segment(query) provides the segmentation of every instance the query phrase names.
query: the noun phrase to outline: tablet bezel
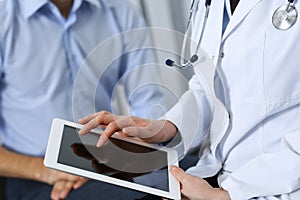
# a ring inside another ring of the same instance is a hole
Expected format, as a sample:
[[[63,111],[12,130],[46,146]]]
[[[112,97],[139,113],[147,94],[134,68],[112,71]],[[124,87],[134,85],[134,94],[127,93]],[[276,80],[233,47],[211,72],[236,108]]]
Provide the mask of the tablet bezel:
[[[115,134],[111,137],[118,139],[151,148],[156,149],[163,151],[167,153],[168,163],[169,192],[161,190],[147,186],[122,180],[93,172],[64,164],[58,163],[58,159],[61,142],[65,125],[80,129],[81,129],[83,125],[61,119],[55,118],[53,121],[48,142],[48,143],[44,160],[44,165],[47,167],[58,170],[77,175],[89,178],[124,187],[164,197],[176,200],[180,198],[180,188],[179,183],[172,175],[169,171],[170,166],[173,165],[178,166],[178,156],[177,152],[173,149],[163,147],[159,147],[130,138],[123,137]],[[97,129],[93,129],[91,132],[101,135],[101,130]]]

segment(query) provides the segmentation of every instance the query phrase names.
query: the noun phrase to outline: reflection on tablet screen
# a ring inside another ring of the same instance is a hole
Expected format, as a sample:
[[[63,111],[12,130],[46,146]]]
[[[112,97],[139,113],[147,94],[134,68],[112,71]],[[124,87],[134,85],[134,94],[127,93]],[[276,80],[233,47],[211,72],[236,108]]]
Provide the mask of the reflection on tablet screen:
[[[90,171],[96,173],[112,177],[126,181],[132,182],[169,192],[167,165],[167,154],[166,152],[136,144],[126,142],[112,137],[109,142],[103,147],[99,148],[95,146],[100,135],[90,133],[85,136],[79,136],[76,128],[65,125],[58,158],[58,163],[59,163]]]

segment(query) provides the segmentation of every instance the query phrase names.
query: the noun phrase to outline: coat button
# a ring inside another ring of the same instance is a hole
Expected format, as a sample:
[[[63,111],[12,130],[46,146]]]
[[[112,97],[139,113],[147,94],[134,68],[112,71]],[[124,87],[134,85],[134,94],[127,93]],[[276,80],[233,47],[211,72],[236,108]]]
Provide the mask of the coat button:
[[[221,54],[221,58],[224,58],[225,54],[223,51]]]

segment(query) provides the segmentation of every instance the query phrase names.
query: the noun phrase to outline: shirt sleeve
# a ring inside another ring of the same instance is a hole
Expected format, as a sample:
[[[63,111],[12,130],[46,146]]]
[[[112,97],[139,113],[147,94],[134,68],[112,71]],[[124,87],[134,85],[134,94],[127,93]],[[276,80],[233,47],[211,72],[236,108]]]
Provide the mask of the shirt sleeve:
[[[2,80],[3,66],[3,41],[4,43],[3,34],[5,21],[3,20],[5,19],[4,17],[6,14],[4,6],[4,1],[2,1],[0,0],[0,10],[3,12],[0,12],[0,19],[1,23],[0,24],[0,87],[1,88]],[[0,146],[1,146],[3,142],[2,137],[2,133],[1,129],[2,123],[1,124],[2,118],[2,113],[0,108]],[[0,98],[0,106],[1,104],[1,96]],[[0,88],[0,94],[1,93],[1,89]]]
[[[0,42],[0,75],[2,74],[3,62],[3,58],[1,57],[3,57],[1,48],[2,44],[1,46],[1,39]],[[2,76],[0,76],[0,77],[1,77]],[[1,83],[1,82],[0,81],[0,83]]]
[[[153,49],[150,32],[147,28],[143,17],[138,10],[126,1],[124,3],[122,11],[115,10],[115,15],[121,20],[118,20],[123,33],[123,40],[124,46],[120,70],[121,84],[124,88],[125,94],[129,107],[125,114],[147,118],[156,119],[162,116],[169,107],[164,97],[165,95],[159,68],[159,65],[156,60],[155,50]]]
[[[281,147],[279,151],[274,153],[267,153],[255,158],[232,173],[225,181],[221,183],[222,187],[229,192],[232,200],[249,199],[256,197],[262,197],[275,196],[269,199],[280,199],[279,195],[292,193],[298,190],[298,196],[300,191],[299,185],[300,175],[299,171],[300,167],[300,130],[287,134],[281,141]]]
[[[2,42],[0,38],[0,87],[1,88],[2,81],[3,65],[3,55],[2,46]],[[0,130],[0,147],[2,144],[2,138],[1,127]],[[0,126],[2,125],[1,120],[2,116],[1,109],[0,110]],[[0,106],[1,104],[1,96],[0,98]],[[1,89],[0,89],[0,93],[1,93]]]

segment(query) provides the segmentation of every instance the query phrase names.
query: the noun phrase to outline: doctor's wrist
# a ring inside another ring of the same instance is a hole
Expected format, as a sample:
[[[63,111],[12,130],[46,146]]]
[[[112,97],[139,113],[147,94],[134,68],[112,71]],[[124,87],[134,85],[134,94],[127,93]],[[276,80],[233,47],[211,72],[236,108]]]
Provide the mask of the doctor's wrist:
[[[231,200],[230,196],[228,192],[222,188],[213,188],[217,191],[215,192],[216,196],[215,198],[212,199],[217,200]]]
[[[163,130],[162,128],[163,133],[163,137],[162,142],[168,142],[172,140],[176,135],[178,131],[177,127],[170,121],[166,120],[163,120],[165,124]]]

